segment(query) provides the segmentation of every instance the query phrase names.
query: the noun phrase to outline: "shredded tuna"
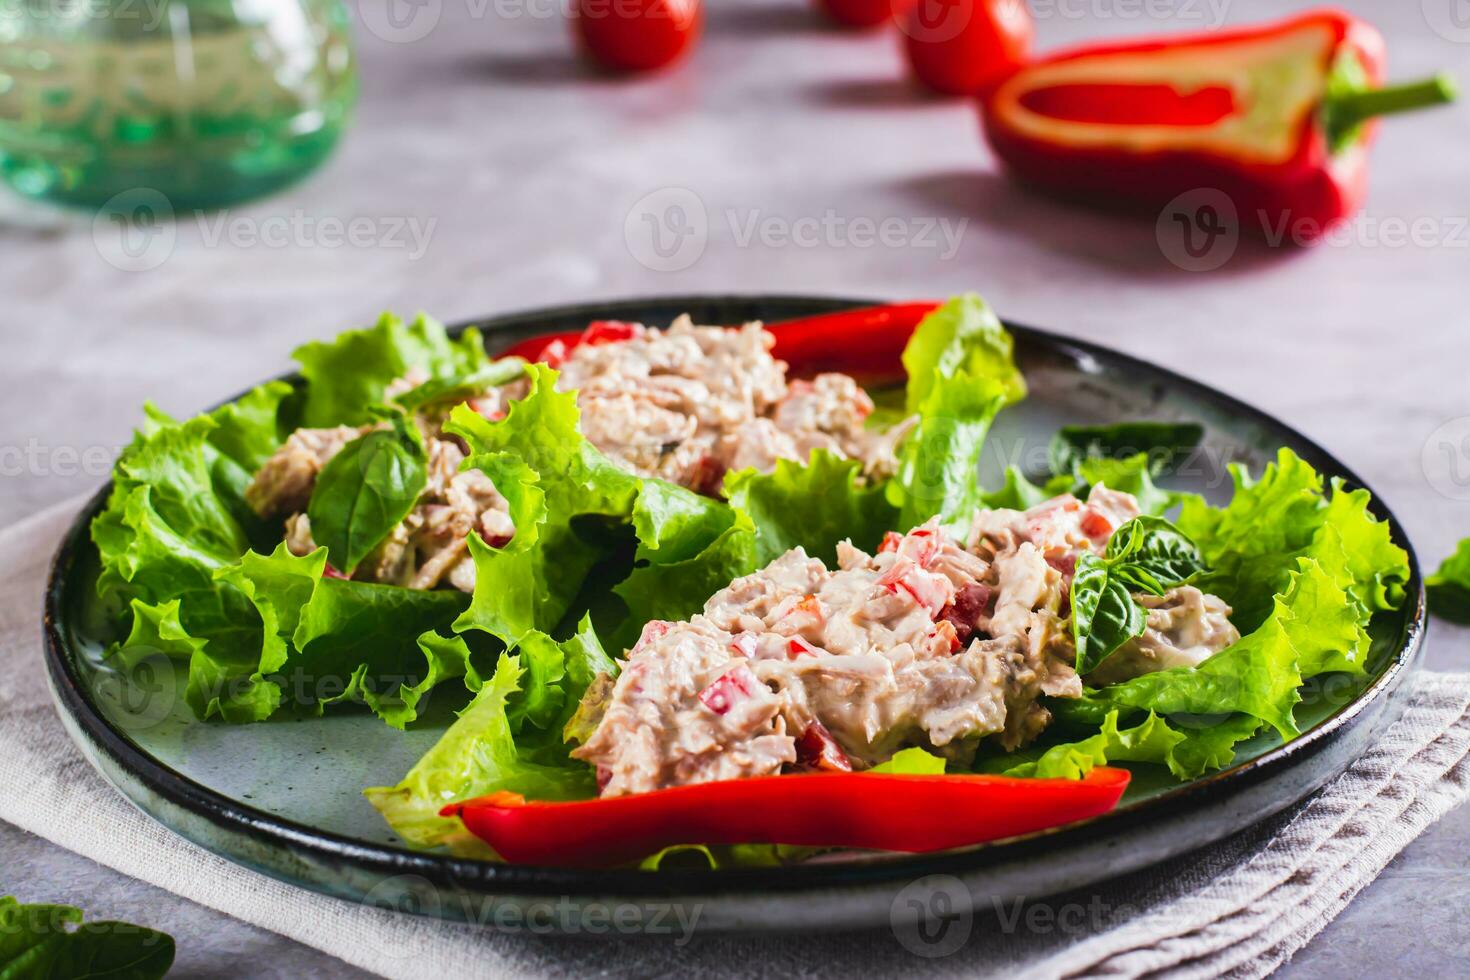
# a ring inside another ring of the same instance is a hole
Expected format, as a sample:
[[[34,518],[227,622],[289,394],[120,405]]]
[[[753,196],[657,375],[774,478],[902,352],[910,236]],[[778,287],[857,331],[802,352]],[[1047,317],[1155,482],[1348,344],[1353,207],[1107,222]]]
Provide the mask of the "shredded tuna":
[[[775,339],[756,322],[737,328],[694,326],[686,315],[661,332],[638,324],[592,325],[590,340],[567,352],[559,365],[559,389],[577,391],[583,435],[611,459],[639,475],[662,477],[705,494],[718,494],[725,472],[747,468],[770,471],[780,459],[804,461],[817,447],[860,460],[871,479],[887,477],[896,467],[895,448],[912,420],[882,433],[864,428],[874,404],[853,379],[836,373],[788,382],[785,364],[769,354]],[[516,532],[505,501],[484,473],[461,470],[465,446],[440,428],[453,405],[442,404],[423,407],[416,417],[429,453],[429,483],[413,511],[352,577],[425,589],[445,585],[472,592],[475,575],[465,538],[474,530],[491,546],[504,546]],[[262,517],[285,517],[287,547],[299,555],[315,548],[305,511],[321,467],[345,445],[373,427],[297,430],[255,476],[245,496]],[[465,403],[488,419],[504,418],[511,402],[525,395],[527,383],[522,379],[472,397]],[[402,394],[430,379],[416,368],[387,386],[385,398]]]
[[[1056,615],[1061,579],[1030,546],[990,563],[946,540],[933,522],[893,541],[890,548],[871,556],[844,542],[835,572],[797,548],[716,594],[694,618],[646,635],[632,651],[609,699],[604,687],[597,696],[607,706],[593,735],[573,754],[612,773],[603,793],[615,795],[713,779],[776,773],[797,761],[806,766],[868,768],[909,743],[966,755],[980,738],[993,734],[1010,747],[1034,737],[1046,720],[1034,706],[1041,694],[1080,696],[1066,631]],[[951,618],[961,596],[971,640],[960,644]],[[730,677],[758,678],[759,688],[731,682]],[[985,590],[1000,597],[991,616]]]

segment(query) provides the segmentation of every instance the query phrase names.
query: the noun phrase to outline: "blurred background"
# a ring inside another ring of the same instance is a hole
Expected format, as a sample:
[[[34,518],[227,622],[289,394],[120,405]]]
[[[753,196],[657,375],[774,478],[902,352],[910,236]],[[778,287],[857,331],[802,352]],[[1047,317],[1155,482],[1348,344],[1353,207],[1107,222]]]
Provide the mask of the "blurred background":
[[[1470,388],[1465,382],[1470,260],[1470,103],[1386,119],[1373,150],[1365,204],[1339,231],[1308,247],[1234,240],[1201,253],[1166,214],[1093,210],[1024,190],[1006,176],[982,137],[975,97],[939,95],[917,82],[891,17],[867,29],[844,25],[806,0],[703,0],[703,29],[671,66],[648,72],[609,72],[627,39],[587,39],[602,61],[577,46],[558,0],[0,0],[0,487],[0,526],[102,483],[147,400],[185,416],[286,368],[294,345],[370,322],[383,310],[430,312],[448,323],[544,305],[646,294],[780,292],[905,299],[979,290],[1004,317],[1112,345],[1227,390],[1298,427],[1355,467],[1396,510],[1431,568],[1470,530]],[[1455,814],[1414,845],[1296,964],[1398,967],[1403,909],[1466,908],[1463,874],[1447,894],[1443,876],[1460,866],[1470,818]],[[1313,7],[1294,0],[1032,0],[1036,53],[1117,36],[1225,29]],[[1470,75],[1470,5],[1461,0],[1355,0],[1340,5],[1383,31],[1390,79]],[[1445,642],[1430,645],[1430,666],[1464,666],[1466,657]],[[1434,956],[1463,957],[1470,927],[1465,923]]]

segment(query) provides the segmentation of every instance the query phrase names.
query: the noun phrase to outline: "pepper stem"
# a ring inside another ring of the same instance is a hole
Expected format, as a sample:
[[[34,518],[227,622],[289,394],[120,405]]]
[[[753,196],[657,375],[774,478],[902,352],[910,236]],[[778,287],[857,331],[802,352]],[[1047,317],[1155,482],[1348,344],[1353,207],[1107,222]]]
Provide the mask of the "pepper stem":
[[[1457,91],[1452,79],[1447,74],[1440,74],[1431,78],[1416,82],[1369,89],[1362,89],[1333,94],[1329,96],[1334,124],[1345,130],[1377,116],[1409,111],[1454,101]]]

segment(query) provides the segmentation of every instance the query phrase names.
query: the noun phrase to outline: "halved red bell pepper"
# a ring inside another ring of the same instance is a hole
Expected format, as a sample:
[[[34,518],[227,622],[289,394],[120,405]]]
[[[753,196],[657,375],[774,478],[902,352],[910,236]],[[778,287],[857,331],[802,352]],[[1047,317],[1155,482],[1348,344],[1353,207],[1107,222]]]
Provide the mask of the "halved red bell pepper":
[[[837,369],[857,376],[890,374],[898,367],[902,349],[920,320],[939,305],[934,300],[909,303],[881,305],[767,324],[777,341],[773,353],[805,374]],[[518,356],[557,365],[575,347],[585,343],[603,343],[623,339],[617,328],[626,326],[615,321],[595,321],[582,331],[547,334],[521,341],[504,351],[502,356]]]
[[[1032,779],[987,775],[910,775],[836,772],[786,775],[692,784],[654,792],[571,802],[529,802],[517,793],[500,792],[442,808],[441,816],[458,815],[468,829],[507,861],[540,865],[591,866],[623,864],[676,844],[771,843],[918,852],[938,850],[1005,838],[1100,815],[1115,808],[1131,777],[1126,770],[1099,766],[1081,780]]]
[[[1383,89],[1384,39],[1371,25],[1340,11],[1323,10],[1268,24],[1202,34],[1157,37],[1089,46],[1050,56],[1023,67],[990,92],[983,104],[984,131],[996,155],[1024,182],[1099,204],[1131,204],[1157,209],[1189,190],[1214,189],[1225,193],[1235,205],[1242,230],[1270,236],[1275,228],[1290,231],[1294,240],[1312,237],[1359,209],[1366,189],[1366,150],[1374,135],[1374,117],[1452,100],[1453,90],[1445,78]]]

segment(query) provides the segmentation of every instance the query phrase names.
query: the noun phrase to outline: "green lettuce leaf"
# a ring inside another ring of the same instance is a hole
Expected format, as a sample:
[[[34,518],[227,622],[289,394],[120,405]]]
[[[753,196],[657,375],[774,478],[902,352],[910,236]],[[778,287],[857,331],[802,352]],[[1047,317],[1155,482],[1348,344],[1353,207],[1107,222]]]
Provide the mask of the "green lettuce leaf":
[[[1006,402],[1006,394],[987,379],[964,373],[934,380],[918,410],[918,421],[899,449],[899,470],[887,485],[887,501],[899,511],[895,530],[906,531],[938,515],[942,529],[954,536],[962,536],[983,499],[977,474],[984,443],[995,415]]]
[[[1443,561],[1437,570],[1425,580],[1430,610],[1437,615],[1457,623],[1470,623],[1470,537],[1459,542],[1456,551]]]
[[[985,768],[1015,777],[1080,779],[1096,766],[1126,762],[1165,765],[1180,780],[1194,779],[1206,771],[1225,768],[1233,762],[1235,744],[1254,735],[1261,725],[1258,720],[1246,715],[1236,715],[1213,724],[1175,727],[1153,711],[1131,728],[1119,729],[1119,710],[1107,712],[1098,734],[1077,741],[1034,749],[1012,756],[996,757],[986,760]]]
[[[396,786],[370,788],[364,793],[396,832],[414,848],[444,846],[459,854],[484,855],[487,849],[464,829],[458,818],[439,817],[442,806],[500,790],[520,793],[532,800],[588,799],[596,794],[595,776],[590,766],[570,758],[562,732],[590,681],[599,673],[616,674],[616,664],[604,653],[585,618],[575,636],[559,644],[542,634],[527,635],[515,653],[502,656],[493,675],[445,733]]]
[[[250,551],[215,577],[251,600],[265,629],[254,661],[218,660],[208,644],[191,658],[186,699],[199,718],[219,717],[234,722],[263,720],[285,702],[319,712],[330,703],[363,701],[390,724],[400,728],[417,718],[419,701],[433,685],[448,678],[467,676],[470,688],[479,686],[465,643],[435,634],[449,625],[468,603],[464,594],[447,590],[415,590],[324,576],[327,554],[323,547],[304,557],[293,556],[283,543],[269,556]]]
[[[858,460],[841,458],[825,450],[813,450],[807,465],[779,459],[773,472],[764,475],[753,469],[727,474],[723,487],[732,507],[747,513],[754,523],[757,542],[756,567],[762,567],[796,546],[832,567],[836,560],[836,545],[845,539],[869,553],[877,548],[885,531],[892,529],[897,517],[881,486],[868,487],[859,483],[863,465]]]
[[[907,373],[906,407],[909,414],[920,411],[940,379],[964,375],[978,382],[988,382],[988,388],[1002,396],[1004,404],[1012,404],[1025,398],[1026,383],[1014,360],[1014,341],[994,313],[978,295],[970,293],[954,297],[926,316],[915,329],[902,354],[902,361]]]
[[[508,501],[516,532],[505,547],[491,547],[473,533],[468,540],[477,575],[472,603],[454,628],[485,630],[512,647],[531,631],[551,632],[569,612],[591,570],[610,553],[608,545],[580,532],[577,523],[590,518],[627,521],[644,482],[611,463],[580,434],[576,394],[555,391],[556,372],[539,363],[526,369],[532,385],[525,398],[512,404],[505,419],[493,422],[460,405],[452,412],[445,429],[465,439],[473,454],[464,464],[484,470]]]
[[[331,341],[307,343],[293,352],[307,382],[301,424],[313,428],[341,425],[360,425],[372,421],[371,407],[383,402],[386,386],[416,369],[436,378],[467,375],[487,367],[490,362],[478,330],[469,329],[452,341],[441,324],[422,314],[406,326],[400,318],[386,312],[372,328],[345,332]]]
[[[911,747],[900,750],[887,760],[871,768],[868,772],[890,774],[915,775],[943,775],[946,768],[946,760],[918,747]]]
[[[1320,475],[1291,451],[1284,448],[1256,481],[1240,465],[1231,466],[1236,489],[1229,506],[1215,510],[1196,497],[1185,499],[1176,525],[1198,545],[1210,570],[1196,583],[1202,590],[1219,595],[1232,605],[1232,620],[1243,633],[1252,630],[1269,616],[1276,595],[1282,592],[1301,557],[1317,561],[1356,602],[1363,623],[1375,612],[1400,604],[1408,574],[1407,553],[1392,543],[1388,526],[1367,512],[1368,495],[1365,490],[1346,491],[1340,481],[1332,481],[1330,500]]]
[[[153,645],[174,656],[204,645],[219,662],[250,664],[258,659],[263,627],[253,606],[241,592],[216,580],[215,572],[232,564],[249,548],[257,527],[244,521],[243,489],[249,478],[244,466],[276,432],[277,412],[290,389],[271,384],[248,394],[242,402],[180,424],[153,410],[114,468],[114,485],[107,504],[90,527],[101,565],[97,588],[103,600],[119,609],[129,637],[113,652],[132,663],[146,655]]]

